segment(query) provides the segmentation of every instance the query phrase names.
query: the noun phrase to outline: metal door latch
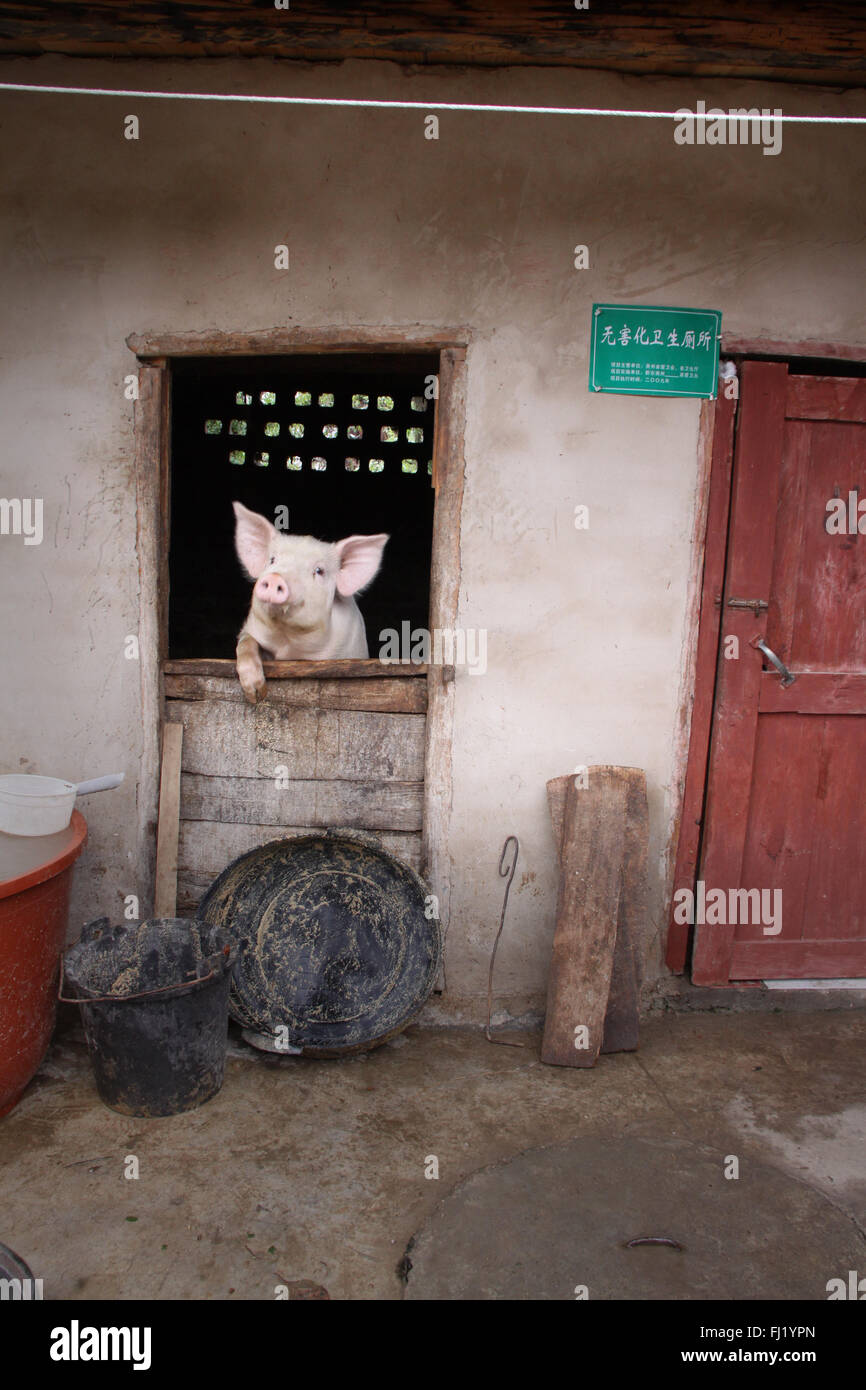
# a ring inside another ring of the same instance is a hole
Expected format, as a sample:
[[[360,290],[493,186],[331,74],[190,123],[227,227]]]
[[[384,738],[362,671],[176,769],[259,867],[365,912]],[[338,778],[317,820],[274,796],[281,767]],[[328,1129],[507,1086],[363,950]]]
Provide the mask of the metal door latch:
[[[760,649],[767,658],[780,674],[781,678],[781,685],[786,688],[795,682],[796,677],[784,664],[781,660],[767,645],[762,639],[758,638],[752,643],[756,648]]]
[[[730,598],[726,606],[739,609],[751,609],[757,617],[761,610],[768,610],[768,602],[763,600],[735,598]]]

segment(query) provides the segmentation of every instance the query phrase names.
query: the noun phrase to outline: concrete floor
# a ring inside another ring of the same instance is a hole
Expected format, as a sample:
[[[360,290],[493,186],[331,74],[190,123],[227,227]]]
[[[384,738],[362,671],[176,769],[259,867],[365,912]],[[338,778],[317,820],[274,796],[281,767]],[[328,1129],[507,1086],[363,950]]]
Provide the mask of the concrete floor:
[[[603,1057],[592,1072],[551,1068],[539,1063],[539,1035],[508,1033],[526,1047],[490,1046],[479,1030],[414,1028],[375,1052],[339,1062],[255,1054],[232,1031],[224,1088],[209,1104],[185,1115],[152,1121],[122,1117],[98,1102],[80,1032],[66,1026],[18,1108],[0,1122],[1,1240],[27,1261],[49,1299],[272,1299],[281,1284],[295,1297],[315,1297],[317,1285],[335,1299],[574,1297],[574,1285],[588,1281],[595,1297],[822,1297],[825,1280],[866,1268],[866,1105],[863,1081],[866,1012],[850,1010],[818,1013],[668,1014],[645,1023],[640,1053]],[[678,1238],[688,1251],[644,1247],[624,1264],[622,1237],[654,1234]],[[718,1177],[726,1155],[739,1156],[742,1189]],[[787,1279],[797,1261],[808,1264],[811,1294]],[[581,1280],[581,1252],[592,1252],[592,1277]],[[139,1178],[123,1177],[129,1155],[138,1159]],[[496,1260],[480,1232],[496,1229]]]

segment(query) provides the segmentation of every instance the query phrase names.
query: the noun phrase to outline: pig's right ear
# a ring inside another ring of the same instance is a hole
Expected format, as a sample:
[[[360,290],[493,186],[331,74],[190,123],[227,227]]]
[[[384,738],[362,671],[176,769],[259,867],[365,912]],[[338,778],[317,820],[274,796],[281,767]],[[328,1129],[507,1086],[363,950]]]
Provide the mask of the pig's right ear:
[[[278,534],[275,528],[267,518],[248,509],[236,501],[232,503],[236,517],[235,544],[238,557],[245,570],[252,579],[257,579],[268,565],[272,551],[271,547]]]

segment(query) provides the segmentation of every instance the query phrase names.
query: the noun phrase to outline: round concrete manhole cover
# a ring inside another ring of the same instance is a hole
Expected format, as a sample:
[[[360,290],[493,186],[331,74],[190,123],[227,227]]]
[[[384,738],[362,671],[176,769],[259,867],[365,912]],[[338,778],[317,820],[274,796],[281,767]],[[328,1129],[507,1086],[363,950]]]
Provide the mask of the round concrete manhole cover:
[[[526,1153],[474,1174],[443,1200],[409,1245],[406,1298],[424,1300],[572,1300],[583,1295],[596,1300],[827,1299],[827,1281],[866,1266],[866,1244],[852,1221],[815,1190],[771,1167],[739,1155],[739,1177],[725,1178],[726,1154],[679,1141],[589,1138]],[[627,1244],[640,1237],[664,1238],[676,1244]]]

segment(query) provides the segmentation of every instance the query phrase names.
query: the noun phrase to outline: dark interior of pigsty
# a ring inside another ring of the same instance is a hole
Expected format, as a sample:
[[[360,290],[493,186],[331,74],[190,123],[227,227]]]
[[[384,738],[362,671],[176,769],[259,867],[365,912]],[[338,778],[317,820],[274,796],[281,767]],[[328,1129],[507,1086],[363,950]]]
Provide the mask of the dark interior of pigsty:
[[[379,653],[379,632],[405,622],[427,628],[434,494],[431,484],[435,402],[425,393],[425,380],[438,372],[437,355],[367,354],[177,359],[172,365],[172,453],[171,457],[169,651],[170,658],[231,657],[251,598],[251,581],[245,577],[234,550],[233,499],[281,524],[277,508],[288,508],[288,531],[332,542],[352,534],[389,533],[380,574],[359,598],[372,657]]]

